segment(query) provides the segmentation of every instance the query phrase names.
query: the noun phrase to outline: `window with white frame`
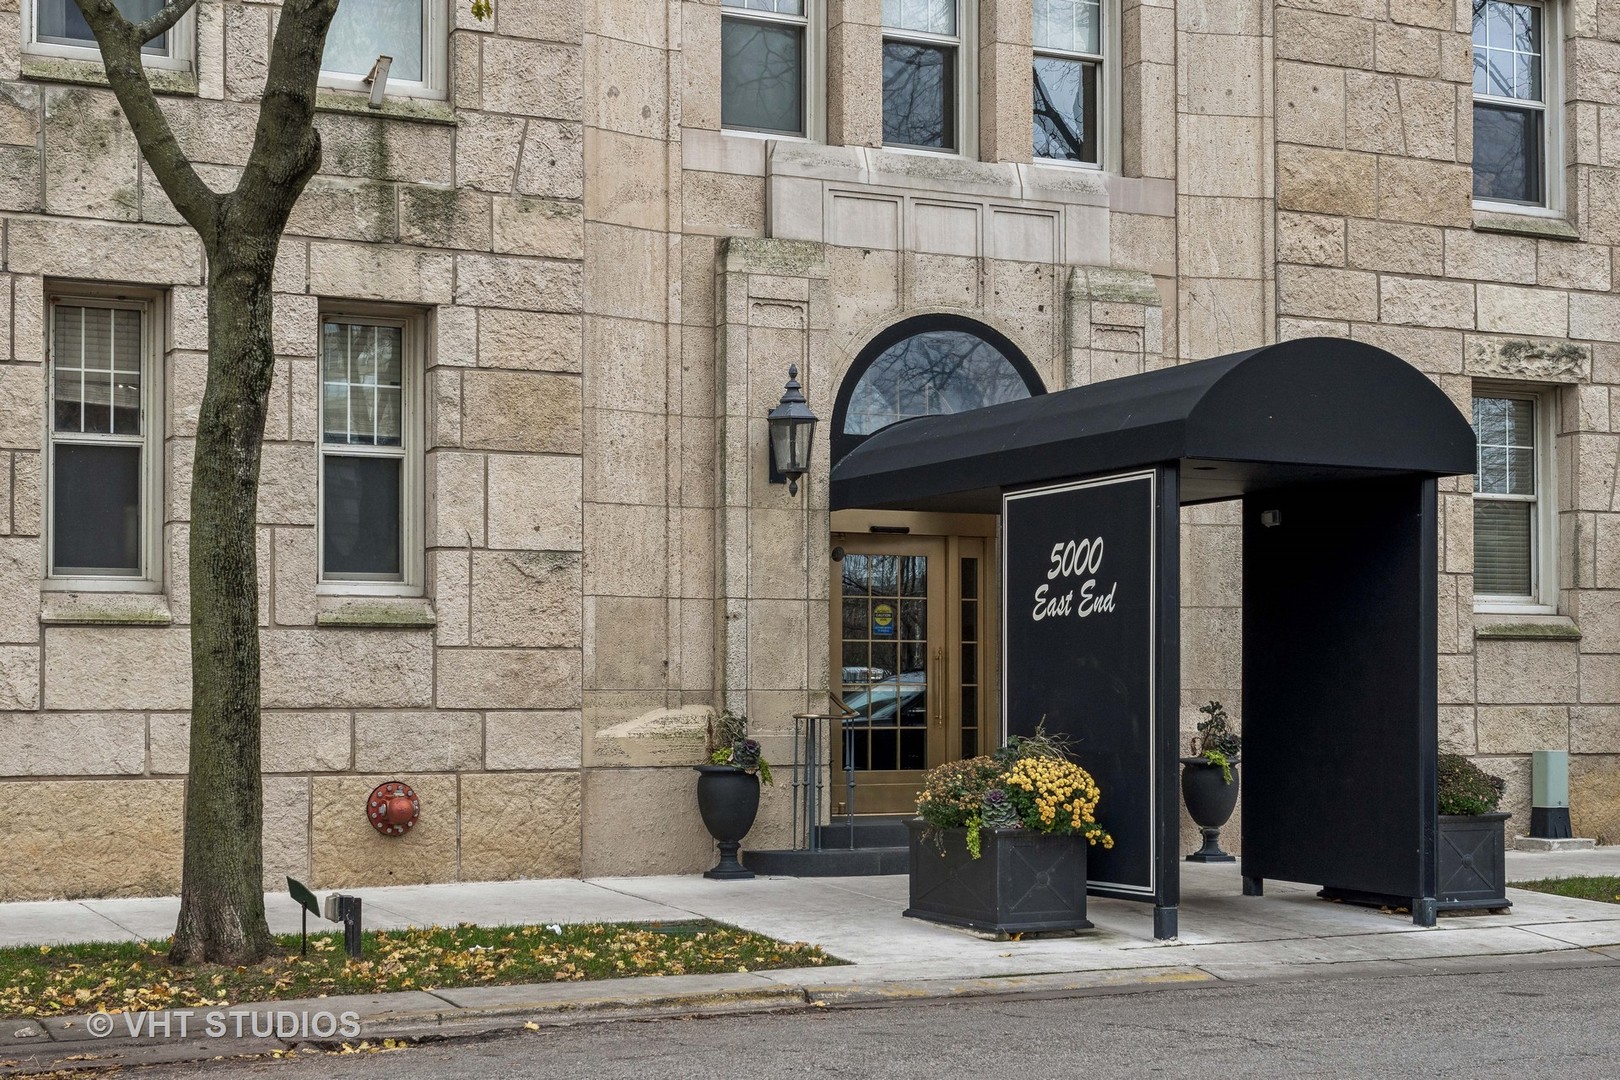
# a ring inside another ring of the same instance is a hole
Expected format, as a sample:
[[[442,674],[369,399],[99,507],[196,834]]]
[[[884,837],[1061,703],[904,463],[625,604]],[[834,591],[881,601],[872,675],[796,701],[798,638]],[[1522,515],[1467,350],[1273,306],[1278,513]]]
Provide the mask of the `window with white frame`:
[[[49,306],[50,417],[48,447],[48,573],[51,578],[103,579],[118,588],[156,579],[154,529],[159,525],[160,459],[157,426],[156,330],[155,299],[103,298],[99,296],[52,295]],[[79,581],[75,587],[98,587],[95,582]]]
[[[321,84],[339,89],[370,90],[370,77],[380,57],[387,56],[392,60],[387,74],[387,92],[406,96],[443,97],[446,89],[447,49],[445,0],[342,0],[330,26],[322,59]]]
[[[810,135],[811,27],[811,0],[721,0],[721,121],[724,128],[792,136]]]
[[[1550,502],[1553,404],[1551,394],[1488,388],[1475,390],[1473,412],[1477,444],[1477,464],[1474,482],[1474,588],[1476,607],[1556,609],[1555,545],[1553,534],[1555,508]]]
[[[1102,0],[1033,0],[1033,157],[1098,166],[1102,165],[1101,123],[1104,88],[1104,21]]]
[[[23,11],[27,50],[33,53],[91,60],[100,60],[99,47],[75,0],[24,0]],[[180,22],[142,47],[144,61],[151,66],[189,69],[193,16],[189,13]],[[114,0],[118,10],[133,22],[140,22],[156,14],[165,6],[164,0]]]
[[[320,539],[321,582],[388,592],[411,592],[420,586],[420,441],[421,329],[418,319],[331,312],[323,314],[320,353],[322,393],[320,435]]]
[[[963,0],[883,0],[882,84],[883,88],[883,141],[885,145],[935,150],[958,151],[964,144],[963,126],[967,115],[963,57],[967,50],[967,20]]]
[[[1534,209],[1554,207],[1560,173],[1559,133],[1557,5],[1501,0],[1473,0],[1473,192],[1475,201]]]

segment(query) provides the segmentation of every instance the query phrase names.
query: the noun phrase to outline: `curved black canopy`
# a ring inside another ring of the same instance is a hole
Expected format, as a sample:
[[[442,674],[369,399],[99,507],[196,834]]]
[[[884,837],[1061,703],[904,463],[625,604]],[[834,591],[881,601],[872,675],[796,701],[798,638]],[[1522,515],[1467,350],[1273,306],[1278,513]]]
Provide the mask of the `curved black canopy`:
[[[996,513],[1003,489],[1169,462],[1180,462],[1182,502],[1204,502],[1295,484],[1392,474],[1457,475],[1475,470],[1475,439],[1470,423],[1433,381],[1391,353],[1363,343],[1331,338],[1307,338],[956,414],[919,417],[885,428],[843,458],[832,471],[831,508],[909,509]]]

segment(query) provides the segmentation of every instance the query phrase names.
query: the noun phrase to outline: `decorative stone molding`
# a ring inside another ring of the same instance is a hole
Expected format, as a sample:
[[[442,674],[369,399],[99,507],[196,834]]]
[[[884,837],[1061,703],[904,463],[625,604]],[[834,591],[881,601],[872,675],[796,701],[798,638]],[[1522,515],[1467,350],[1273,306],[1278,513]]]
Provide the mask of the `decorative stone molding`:
[[[1497,378],[1544,382],[1576,383],[1589,381],[1593,352],[1590,346],[1566,341],[1502,338],[1484,338],[1470,337],[1466,353],[1465,374],[1477,378]]]
[[[1163,354],[1162,299],[1151,274],[1098,266],[1075,266],[1069,271],[1065,299],[1066,386],[1084,385],[1147,370],[1148,358]]]

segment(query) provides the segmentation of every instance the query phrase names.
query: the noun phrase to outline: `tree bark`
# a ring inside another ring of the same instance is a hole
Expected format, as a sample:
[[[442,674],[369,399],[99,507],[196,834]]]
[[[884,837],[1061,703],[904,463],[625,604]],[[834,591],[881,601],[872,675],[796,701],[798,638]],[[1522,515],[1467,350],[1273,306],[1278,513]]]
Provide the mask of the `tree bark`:
[[[219,194],[203,183],[178,142],[152,92],[140,54],[141,44],[175,25],[197,0],[174,0],[139,25],[126,20],[112,0],[75,0],[97,40],[106,75],[146,160],[171,201],[198,234],[208,255],[209,364],[194,453],[190,546],[192,693],[190,763],[187,784],[181,908],[170,958],[175,963],[248,963],[263,957],[272,945],[263,903],[260,678],[256,512],[263,429],[274,368],[272,282],[276,252],[294,204],[320,163],[321,143],[313,118],[323,45],[339,0],[282,0],[252,148],[235,191]]]
[[[262,266],[263,255],[228,248],[211,254],[208,283],[209,355],[207,384],[200,412],[192,479],[190,549],[192,716],[181,909],[170,959],[177,963],[247,963],[262,957],[271,946],[262,893],[262,789],[260,773],[260,665],[256,547],[256,506],[264,421],[274,369],[270,244],[270,267]]]

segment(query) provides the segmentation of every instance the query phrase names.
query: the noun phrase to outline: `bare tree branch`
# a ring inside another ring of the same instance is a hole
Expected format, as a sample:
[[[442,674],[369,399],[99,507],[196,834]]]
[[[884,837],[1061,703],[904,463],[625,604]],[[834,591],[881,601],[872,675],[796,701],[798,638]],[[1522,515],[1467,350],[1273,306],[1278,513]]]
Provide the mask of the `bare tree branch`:
[[[190,10],[195,6],[197,0],[180,0],[168,5],[143,22],[134,25],[133,31],[137,44],[143,45],[171,28]]]
[[[128,120],[144,156],[173,205],[210,247],[217,235],[216,216],[221,204],[220,197],[201,180],[191,162],[183,153],[166,118],[156,100],[143,65],[140,48],[146,39],[138,37],[139,30],[117,10],[112,0],[74,0],[97,40],[109,83]],[[196,0],[184,0],[174,8],[189,7]],[[164,13],[140,25],[153,25]]]
[[[240,183],[232,199],[232,212],[251,216],[250,228],[279,234],[306,183],[319,167],[321,154],[320,136],[313,126],[316,90],[327,31],[337,9],[338,0],[284,0],[274,39],[266,83],[261,101],[254,144]]]

